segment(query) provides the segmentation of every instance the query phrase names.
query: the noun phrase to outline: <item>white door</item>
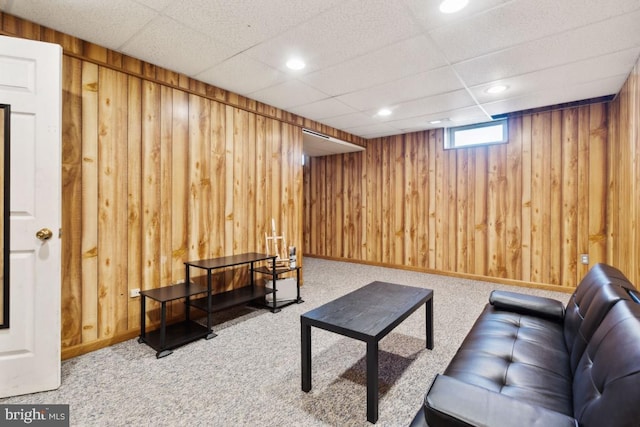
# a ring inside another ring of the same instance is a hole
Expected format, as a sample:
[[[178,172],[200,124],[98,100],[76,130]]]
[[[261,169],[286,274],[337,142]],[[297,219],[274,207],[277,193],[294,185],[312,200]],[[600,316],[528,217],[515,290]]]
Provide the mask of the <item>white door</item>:
[[[0,104],[9,104],[11,109],[10,150],[10,282],[9,329],[0,329],[0,397],[4,397],[59,388],[60,382],[61,244],[59,234],[61,218],[61,47],[53,44],[0,36]],[[36,238],[37,232],[44,229],[52,230],[52,237],[47,240]]]

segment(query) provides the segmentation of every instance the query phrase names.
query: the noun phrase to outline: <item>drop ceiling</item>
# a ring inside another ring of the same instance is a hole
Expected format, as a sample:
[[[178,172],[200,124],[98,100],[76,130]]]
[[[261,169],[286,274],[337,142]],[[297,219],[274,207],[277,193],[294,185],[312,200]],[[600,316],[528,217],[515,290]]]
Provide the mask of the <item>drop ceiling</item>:
[[[464,10],[448,16],[438,11],[439,1],[433,0],[101,0],[0,0],[2,11],[155,64],[353,134],[369,138],[490,120],[492,115],[617,94],[640,56],[640,0],[471,0]],[[303,70],[291,71],[284,64],[294,54],[308,64]],[[497,82],[509,87],[504,93],[490,94],[485,91]],[[376,112],[385,106],[393,113],[382,118]]]

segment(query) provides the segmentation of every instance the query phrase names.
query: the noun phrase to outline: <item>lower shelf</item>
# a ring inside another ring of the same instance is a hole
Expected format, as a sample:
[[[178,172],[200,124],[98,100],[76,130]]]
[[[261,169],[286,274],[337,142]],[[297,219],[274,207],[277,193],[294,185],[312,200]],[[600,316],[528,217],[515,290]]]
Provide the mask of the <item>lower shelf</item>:
[[[255,285],[257,286],[247,286],[229,291],[211,295],[211,307],[207,308],[207,297],[204,297],[190,300],[191,306],[206,311],[213,311],[220,310],[245,303],[255,300],[264,298],[268,294],[273,292],[271,289]]]
[[[139,341],[147,344],[158,352],[156,357],[162,357],[172,353],[169,350],[204,337],[208,337],[212,332],[206,327],[193,321],[184,321],[166,326],[165,343],[163,347],[161,344],[161,330],[159,329],[152,331],[146,333],[144,337],[140,335]]]

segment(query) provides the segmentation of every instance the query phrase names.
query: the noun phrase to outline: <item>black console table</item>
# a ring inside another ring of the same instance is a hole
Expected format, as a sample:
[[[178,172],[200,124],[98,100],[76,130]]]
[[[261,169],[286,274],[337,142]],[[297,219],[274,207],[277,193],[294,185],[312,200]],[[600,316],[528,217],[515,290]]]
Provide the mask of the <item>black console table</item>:
[[[172,349],[201,338],[211,339],[216,336],[212,329],[212,312],[253,301],[263,300],[267,294],[274,293],[273,302],[267,306],[275,314],[280,308],[293,303],[301,303],[299,288],[300,267],[283,270],[276,270],[276,256],[257,253],[246,253],[218,258],[185,262],[185,283],[178,284],[140,292],[141,309],[140,320],[141,330],[138,342],[146,343],[157,351],[156,357],[160,358],[172,354]],[[247,286],[215,294],[212,288],[213,270],[249,264],[250,282]],[[277,303],[277,279],[282,273],[297,271],[297,300],[281,303]],[[159,329],[147,333],[145,329],[146,307],[146,297],[161,302],[161,324]],[[177,324],[166,325],[166,303],[178,299],[185,299],[185,319]],[[274,290],[255,284],[254,272],[271,275],[274,285]],[[190,319],[190,306],[207,312],[206,327]],[[191,268],[206,270],[206,285],[191,283]],[[255,265],[261,262],[271,262],[271,267]]]

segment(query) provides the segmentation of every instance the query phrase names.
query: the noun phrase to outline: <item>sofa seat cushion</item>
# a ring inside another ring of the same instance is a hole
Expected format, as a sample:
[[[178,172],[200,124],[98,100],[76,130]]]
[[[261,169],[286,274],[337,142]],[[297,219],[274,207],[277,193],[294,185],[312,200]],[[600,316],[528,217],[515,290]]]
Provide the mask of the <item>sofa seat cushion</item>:
[[[512,397],[568,415],[573,415],[572,390],[572,378],[568,354],[564,343],[563,328],[557,321],[549,320],[518,313],[499,310],[488,303],[446,370],[444,374],[470,384]]]

